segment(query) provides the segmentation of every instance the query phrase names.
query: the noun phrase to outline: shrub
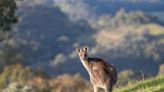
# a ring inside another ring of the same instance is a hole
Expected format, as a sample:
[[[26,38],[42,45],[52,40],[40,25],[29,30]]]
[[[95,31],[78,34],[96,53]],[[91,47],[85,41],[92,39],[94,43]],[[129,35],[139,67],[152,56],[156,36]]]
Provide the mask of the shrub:
[[[159,68],[159,73],[157,74],[161,75],[164,75],[164,64],[161,64]]]

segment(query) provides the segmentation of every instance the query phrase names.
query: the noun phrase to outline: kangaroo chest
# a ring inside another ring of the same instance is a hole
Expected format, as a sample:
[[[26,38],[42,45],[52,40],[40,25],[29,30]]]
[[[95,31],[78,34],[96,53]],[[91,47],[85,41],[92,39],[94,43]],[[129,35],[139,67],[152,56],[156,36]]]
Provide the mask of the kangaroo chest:
[[[99,65],[98,66],[94,65],[92,65],[91,68],[91,74],[90,79],[91,83],[96,84],[102,86],[105,82],[107,78],[107,76],[104,70],[104,67]]]
[[[101,84],[105,82],[107,78],[107,76],[108,76],[104,70],[104,64],[102,62],[98,62],[90,61],[89,60],[85,61],[83,59],[82,63],[83,65],[86,69],[89,74],[91,83],[97,84]]]

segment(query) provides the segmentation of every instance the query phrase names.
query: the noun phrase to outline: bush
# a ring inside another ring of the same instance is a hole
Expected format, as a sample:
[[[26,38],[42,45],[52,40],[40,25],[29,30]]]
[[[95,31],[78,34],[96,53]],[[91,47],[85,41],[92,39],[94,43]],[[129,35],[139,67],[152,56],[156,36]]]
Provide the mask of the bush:
[[[51,85],[54,89],[54,91],[52,92],[91,92],[91,87],[87,81],[82,78],[79,74],[74,75],[70,75],[66,74],[65,75],[59,76],[56,78],[50,81],[50,87]]]
[[[2,88],[3,89],[9,85],[10,83],[14,82],[18,82],[24,84],[26,84],[28,81],[32,76],[32,72],[30,68],[28,67],[24,67],[24,66],[20,64],[16,64],[14,65],[10,65],[5,67],[0,75],[0,91],[2,92]]]
[[[161,64],[159,68],[159,73],[157,74],[161,75],[164,75],[164,64]]]
[[[131,70],[124,70],[123,72],[119,73],[117,85],[120,85],[118,86],[123,85],[124,85],[130,82],[136,81],[137,80],[141,80],[142,78],[142,77],[141,73],[138,73]]]
[[[19,83],[15,82],[11,83],[1,92],[38,92],[36,89],[29,85],[23,85]]]

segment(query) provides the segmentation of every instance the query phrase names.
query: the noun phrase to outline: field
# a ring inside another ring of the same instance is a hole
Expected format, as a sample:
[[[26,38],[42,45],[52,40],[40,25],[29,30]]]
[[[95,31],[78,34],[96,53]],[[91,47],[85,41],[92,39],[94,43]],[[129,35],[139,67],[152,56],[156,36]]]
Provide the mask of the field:
[[[130,82],[127,86],[119,88],[116,88],[114,92],[164,92],[164,76],[158,76],[160,77],[153,78],[146,80],[140,81],[136,83],[132,84]]]

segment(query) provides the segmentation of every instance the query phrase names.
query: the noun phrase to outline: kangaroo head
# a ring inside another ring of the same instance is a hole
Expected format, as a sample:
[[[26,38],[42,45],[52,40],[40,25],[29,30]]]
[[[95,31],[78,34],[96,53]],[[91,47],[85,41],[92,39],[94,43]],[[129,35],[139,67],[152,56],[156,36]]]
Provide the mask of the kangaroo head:
[[[89,48],[87,47],[82,48],[84,49],[76,48],[76,52],[77,52],[81,60],[86,60],[88,57],[87,53],[88,53]]]

